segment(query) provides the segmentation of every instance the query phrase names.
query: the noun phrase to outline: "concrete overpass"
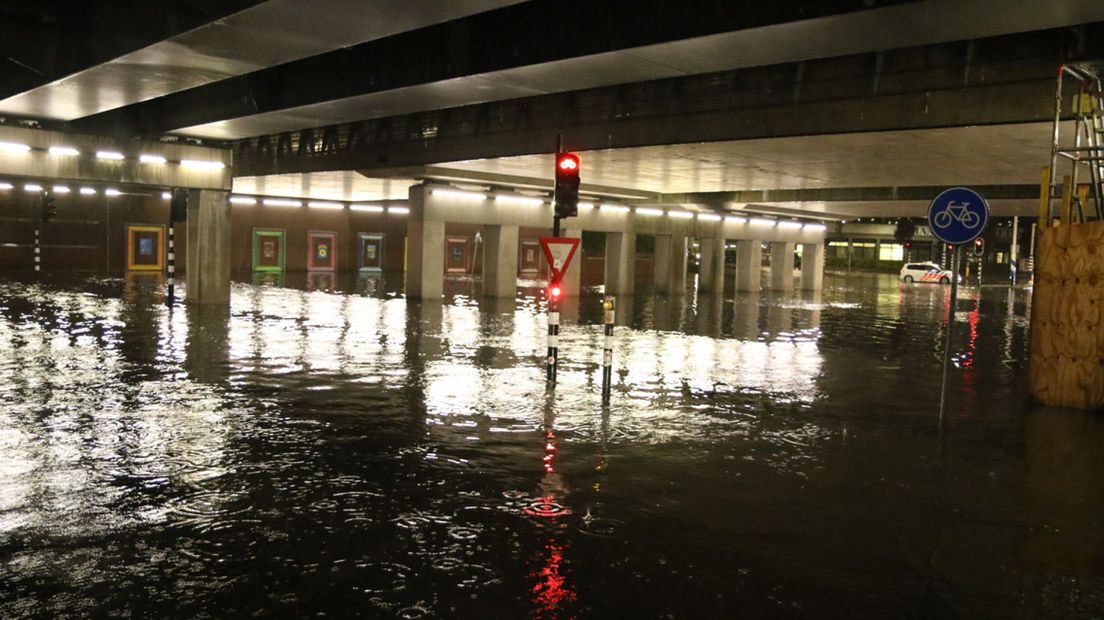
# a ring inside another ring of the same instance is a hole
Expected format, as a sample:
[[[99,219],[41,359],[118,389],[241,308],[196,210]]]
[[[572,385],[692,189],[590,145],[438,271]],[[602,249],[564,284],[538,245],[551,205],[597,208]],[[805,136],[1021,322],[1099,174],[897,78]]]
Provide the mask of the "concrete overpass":
[[[146,30],[133,21],[85,17],[91,33],[57,59],[11,44],[6,62],[19,67],[0,83],[0,112],[8,124],[103,136],[107,139],[192,143],[231,150],[234,192],[346,201],[404,198],[423,183],[450,183],[498,191],[546,190],[555,135],[563,134],[566,147],[585,152],[583,193],[644,206],[692,205],[689,211],[822,219],[877,215],[916,215],[929,198],[949,184],[984,186],[998,215],[1034,214],[1038,169],[1047,162],[1055,67],[1064,60],[1104,57],[1104,4],[1086,0],[1040,3],[1023,0],[794,2],[753,8],[713,1],[689,8],[665,2],[567,5],[549,1],[476,0],[410,8],[409,3],[332,1],[306,7],[287,0],[210,5],[185,1]],[[81,25],[83,13],[67,14],[59,3],[30,3],[7,10],[8,23],[39,30],[56,42]],[[1,173],[50,176],[44,169]]]

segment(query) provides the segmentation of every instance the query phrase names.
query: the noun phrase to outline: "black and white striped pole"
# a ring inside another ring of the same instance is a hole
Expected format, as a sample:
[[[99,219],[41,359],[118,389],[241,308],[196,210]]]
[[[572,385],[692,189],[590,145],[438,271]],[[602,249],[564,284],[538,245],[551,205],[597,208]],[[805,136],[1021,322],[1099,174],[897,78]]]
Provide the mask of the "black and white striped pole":
[[[602,373],[602,396],[604,401],[608,401],[610,396],[612,375],[613,345],[613,337],[615,318],[615,298],[607,296],[603,302],[604,316],[604,331],[603,350]]]
[[[167,239],[167,292],[166,305],[172,307],[175,302],[175,223],[186,220],[187,210],[187,190],[178,188],[172,191],[171,195],[169,221]]]
[[[549,286],[548,323],[547,379],[552,384],[556,384],[558,364],[558,341],[560,322],[559,302],[562,295],[562,287],[559,281],[553,279]]]
[[[34,257],[34,271],[37,275],[41,270],[41,245],[40,241],[41,235],[41,223],[35,228]]]

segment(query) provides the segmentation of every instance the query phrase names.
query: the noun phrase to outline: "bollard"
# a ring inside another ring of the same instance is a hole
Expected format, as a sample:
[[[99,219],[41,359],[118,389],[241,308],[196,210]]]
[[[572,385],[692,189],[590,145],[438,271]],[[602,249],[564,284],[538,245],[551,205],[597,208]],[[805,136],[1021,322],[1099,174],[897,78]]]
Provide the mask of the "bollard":
[[[39,226],[35,231],[34,258],[34,270],[36,274],[40,272],[40,261],[41,257],[40,244],[40,239],[41,227]]]
[[[611,385],[613,346],[613,335],[615,316],[615,298],[606,296],[603,304],[604,314],[604,337],[603,348],[602,391],[603,400],[608,400],[611,389]]]

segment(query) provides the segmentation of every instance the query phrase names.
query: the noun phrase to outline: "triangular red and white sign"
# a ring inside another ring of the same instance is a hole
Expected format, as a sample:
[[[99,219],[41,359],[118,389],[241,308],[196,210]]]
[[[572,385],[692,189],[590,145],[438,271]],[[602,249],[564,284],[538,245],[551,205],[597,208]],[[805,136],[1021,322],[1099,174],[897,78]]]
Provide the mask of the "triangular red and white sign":
[[[552,270],[553,279],[560,279],[566,271],[580,244],[580,239],[576,238],[554,237],[541,237],[539,241],[543,249],[546,259]]]

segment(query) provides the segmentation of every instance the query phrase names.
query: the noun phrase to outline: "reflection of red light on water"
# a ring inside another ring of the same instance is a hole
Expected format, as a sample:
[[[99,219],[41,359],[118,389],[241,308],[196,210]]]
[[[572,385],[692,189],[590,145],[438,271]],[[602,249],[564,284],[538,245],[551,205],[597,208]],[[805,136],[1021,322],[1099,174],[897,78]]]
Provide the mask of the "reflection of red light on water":
[[[523,512],[531,516],[550,518],[571,515],[570,509],[555,501],[553,496],[545,496],[525,506]]]
[[[546,548],[548,555],[542,568],[531,576],[538,579],[531,590],[533,603],[537,611],[548,613],[553,612],[564,603],[574,601],[576,597],[575,592],[566,585],[566,578],[561,573],[563,563],[564,547],[555,543],[555,541],[550,541]]]

